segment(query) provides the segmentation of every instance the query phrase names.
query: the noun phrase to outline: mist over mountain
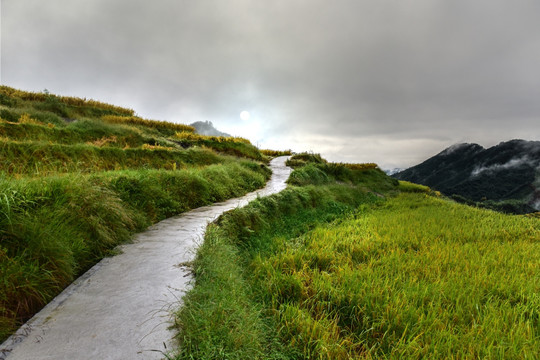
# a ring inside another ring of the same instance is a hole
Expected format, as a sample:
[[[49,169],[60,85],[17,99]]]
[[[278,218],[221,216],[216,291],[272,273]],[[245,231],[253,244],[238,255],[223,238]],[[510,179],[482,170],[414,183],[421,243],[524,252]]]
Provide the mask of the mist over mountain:
[[[386,174],[390,176],[398,173],[406,169],[400,168],[394,168],[392,169],[383,169],[383,170]]]
[[[194,127],[196,129],[195,133],[202,135],[213,136],[217,136],[230,137],[231,135],[220,131],[216,129],[211,121],[198,121],[191,124],[190,125]]]
[[[396,179],[405,180],[426,185],[458,200],[474,202],[481,202],[490,207],[494,205],[506,207],[509,212],[525,213],[540,210],[540,141],[511,140],[486,149],[479,145],[466,143],[453,145],[420,164],[393,175]]]

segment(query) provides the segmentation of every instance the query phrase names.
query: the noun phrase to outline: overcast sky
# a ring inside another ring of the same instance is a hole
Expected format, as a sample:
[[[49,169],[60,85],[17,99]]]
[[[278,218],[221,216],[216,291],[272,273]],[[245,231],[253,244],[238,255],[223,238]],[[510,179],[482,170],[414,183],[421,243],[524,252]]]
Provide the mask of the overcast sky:
[[[514,138],[540,141],[540,0],[305,0],[214,0],[1,0],[1,84],[22,89],[91,98],[132,108],[142,117],[183,123],[210,120],[219,130],[246,137],[262,148],[312,150],[333,161],[376,162],[383,168],[406,167],[417,164],[456,142],[475,142],[487,147]],[[246,122],[238,114],[245,110],[252,115]]]

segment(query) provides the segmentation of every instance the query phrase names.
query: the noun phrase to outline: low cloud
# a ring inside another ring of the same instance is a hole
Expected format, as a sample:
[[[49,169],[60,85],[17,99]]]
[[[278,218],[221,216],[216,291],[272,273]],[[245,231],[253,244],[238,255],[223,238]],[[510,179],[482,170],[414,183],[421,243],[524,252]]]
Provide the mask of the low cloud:
[[[531,203],[531,205],[535,210],[540,211],[540,199],[536,200]]]
[[[532,159],[528,156],[524,156],[520,158],[514,158],[505,163],[499,164],[495,164],[487,166],[481,166],[477,167],[471,172],[471,176],[475,177],[481,174],[490,173],[495,173],[500,171],[507,170],[523,166],[524,165],[528,165],[535,168],[539,168],[540,164],[540,159]]]
[[[471,144],[463,143],[459,143],[451,146],[441,152],[440,155],[449,155],[458,150],[462,148],[470,145]]]

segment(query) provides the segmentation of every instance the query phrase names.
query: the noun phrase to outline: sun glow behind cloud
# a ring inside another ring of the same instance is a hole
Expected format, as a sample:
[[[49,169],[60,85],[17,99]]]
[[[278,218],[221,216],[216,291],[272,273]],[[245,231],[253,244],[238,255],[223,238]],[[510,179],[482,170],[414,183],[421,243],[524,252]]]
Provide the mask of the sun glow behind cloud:
[[[250,118],[250,114],[249,112],[244,110],[244,111],[241,112],[239,116],[241,120],[246,121],[248,121]]]

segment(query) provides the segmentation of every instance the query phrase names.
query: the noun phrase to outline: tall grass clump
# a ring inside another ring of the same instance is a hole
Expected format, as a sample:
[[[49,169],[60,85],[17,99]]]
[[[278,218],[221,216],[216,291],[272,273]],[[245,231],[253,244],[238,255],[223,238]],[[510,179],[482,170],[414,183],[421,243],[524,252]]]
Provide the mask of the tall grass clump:
[[[333,163],[328,162],[318,154],[306,153],[294,154],[286,163],[295,169],[288,180],[288,184],[300,186],[329,184],[332,183],[342,183],[355,186],[357,185],[374,192],[383,192],[397,189],[398,181],[387,176],[379,169],[377,165],[372,163],[362,164],[355,164]]]
[[[182,341],[183,358],[194,359],[270,359],[275,357],[265,351],[266,335],[266,329],[260,319],[260,308],[250,300],[249,286],[243,276],[243,269],[235,264],[241,259],[237,250],[225,242],[212,225],[206,231],[205,241],[198,249],[198,257],[194,267],[197,274],[198,283],[197,290],[188,294],[184,299],[190,312],[183,312],[179,320],[179,325],[184,331]],[[190,324],[184,327],[186,320]]]
[[[0,308],[1,340],[7,336],[55,296],[77,276],[108,254],[117,245],[127,240],[133,232],[141,230],[152,223],[195,207],[241,195],[263,186],[270,173],[267,168],[247,161],[231,162],[183,170],[142,170],[116,171],[86,175],[73,173],[62,176],[17,179],[0,177]]]
[[[31,105],[40,110],[49,110],[62,116],[75,114],[84,115],[98,115],[113,114],[127,116],[134,116],[134,110],[128,109],[90,99],[62,96],[51,94],[47,91],[41,92],[31,92],[19,90],[6,86],[0,86],[0,100],[1,104],[13,107],[25,105]]]
[[[49,112],[43,112],[32,109],[23,108],[25,109],[0,109],[0,124],[7,124],[14,125],[29,124],[42,125],[46,126],[50,128],[57,126],[64,126],[65,122],[57,115],[53,113]]]
[[[15,327],[32,315],[57,294],[81,271],[85,269],[107,253],[114,245],[126,240],[136,226],[133,220],[131,211],[124,206],[119,198],[109,190],[83,178],[73,176],[53,179],[16,181],[5,178],[1,179],[0,249],[1,258],[0,265],[0,322],[7,325],[2,327],[0,338],[7,336]]]
[[[287,165],[295,169],[299,168],[306,165],[310,163],[313,164],[325,164],[328,162],[319,155],[321,154],[317,154],[305,152],[303,153],[295,154],[287,160]]]
[[[182,146],[184,147],[199,146],[207,147],[219,152],[239,157],[245,157],[260,161],[264,160],[262,153],[245,138],[237,137],[212,136],[200,135],[195,133],[185,132],[176,132],[172,139]]]
[[[211,165],[203,168],[190,168],[180,171],[151,170],[127,171],[119,171],[93,175],[97,179],[106,182],[121,199],[133,209],[149,219],[151,223],[155,222],[190,209],[242,195],[248,191],[262,187],[270,175],[268,168],[245,161]]]
[[[123,116],[108,115],[101,117],[102,120],[109,123],[119,124],[140,125],[145,127],[152,128],[163,131],[166,131],[166,135],[174,135],[175,132],[186,132],[191,133],[195,131],[194,127],[187,125],[155,120],[149,120],[134,116]]]
[[[285,156],[289,156],[292,155],[292,150],[275,150],[265,149],[261,149],[260,151],[263,155],[271,157]]]
[[[123,149],[116,147],[101,146],[97,143],[68,145],[58,144],[51,144],[47,142],[24,142],[2,141],[0,145],[0,167],[5,174],[16,175],[48,176],[60,173],[68,173],[72,172],[89,173],[100,171],[134,169],[178,169],[194,165],[203,166],[222,162],[227,160],[210,151],[203,149],[196,149],[180,150],[156,146],[144,146],[140,148],[133,148]],[[100,141],[115,140],[110,138],[105,138]],[[13,159],[19,160],[14,163]]]
[[[10,122],[0,122],[0,136],[7,140],[23,142],[46,142],[54,144],[63,144],[68,145],[88,143],[93,144],[99,144],[105,139],[114,140],[107,142],[107,146],[126,148],[140,147],[144,144],[155,144],[160,141],[128,127],[116,126],[89,120],[79,120],[68,125],[64,124],[62,126],[49,122],[45,123],[36,118],[39,122],[30,123]]]
[[[200,141],[201,140],[209,140],[220,143],[237,143],[250,144],[252,143],[248,140],[242,137],[222,136],[202,135],[191,132],[182,131],[175,134],[175,137],[182,140]]]

